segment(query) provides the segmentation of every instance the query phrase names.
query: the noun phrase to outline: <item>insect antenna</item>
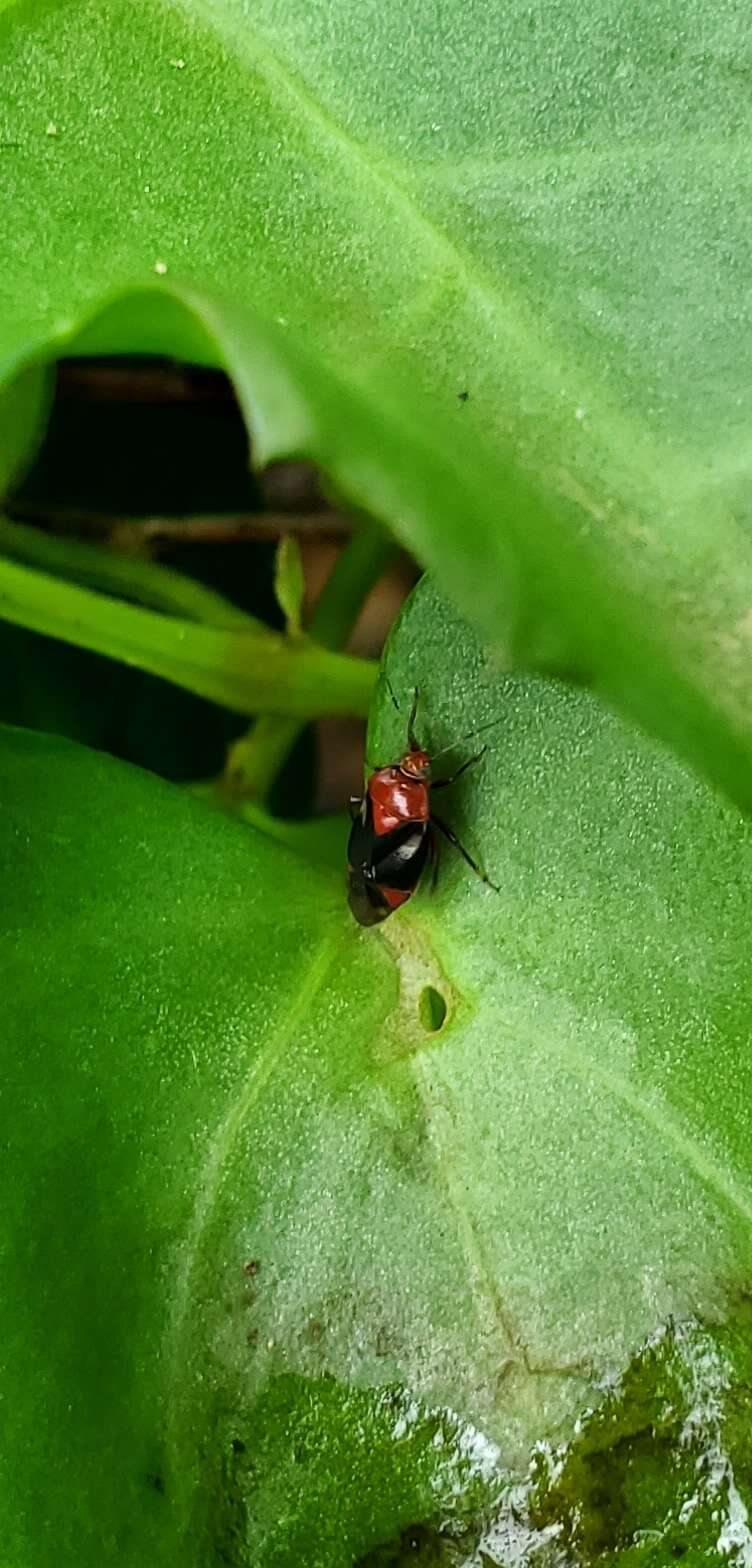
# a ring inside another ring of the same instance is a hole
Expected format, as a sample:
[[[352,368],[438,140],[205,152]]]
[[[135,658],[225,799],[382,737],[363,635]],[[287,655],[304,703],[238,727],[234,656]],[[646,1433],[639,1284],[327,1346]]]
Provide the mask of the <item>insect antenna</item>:
[[[478,735],[502,723],[500,718],[481,725],[463,735],[456,737],[449,743],[436,752],[431,754],[431,764],[442,755]]]
[[[419,749],[419,744],[414,729],[419,700],[419,689],[415,686],[407,727],[409,747],[413,750]],[[402,711],[388,676],[384,672],[384,677],[390,696],[395,708],[398,712]]]

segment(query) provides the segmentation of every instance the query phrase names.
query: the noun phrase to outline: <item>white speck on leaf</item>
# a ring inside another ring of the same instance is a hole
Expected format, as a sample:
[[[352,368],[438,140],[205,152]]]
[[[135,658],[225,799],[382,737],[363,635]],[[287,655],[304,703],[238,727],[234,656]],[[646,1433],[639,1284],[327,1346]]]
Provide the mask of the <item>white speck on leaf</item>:
[[[419,1407],[415,1401],[411,1401],[410,1403],[396,1421],[392,1431],[392,1436],[394,1440],[399,1440],[405,1436],[411,1426],[414,1426],[419,1419],[420,1413]]]
[[[717,1552],[743,1568],[752,1568],[752,1535],[747,1508],[738,1490],[732,1462],[723,1445],[723,1397],[731,1385],[730,1371],[713,1341],[690,1327],[679,1325],[676,1331],[677,1339],[685,1343],[686,1391],[691,1406],[682,1430],[681,1440],[684,1445],[700,1448],[697,1463],[698,1491],[684,1506],[682,1512],[689,1517],[701,1499],[718,1498],[725,1506],[713,1510],[711,1517],[720,1525],[716,1546]]]

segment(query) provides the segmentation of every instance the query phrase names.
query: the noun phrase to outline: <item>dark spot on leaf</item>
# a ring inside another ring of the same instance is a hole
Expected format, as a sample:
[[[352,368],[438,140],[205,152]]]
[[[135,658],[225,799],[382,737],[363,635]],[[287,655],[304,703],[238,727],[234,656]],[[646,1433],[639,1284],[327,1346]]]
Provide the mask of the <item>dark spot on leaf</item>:
[[[259,1259],[250,1259],[243,1265],[243,1271],[246,1276],[254,1277],[258,1274],[260,1267]]]
[[[458,393],[458,400],[464,403],[468,401],[469,397],[469,393],[466,389]]]
[[[419,1021],[426,1032],[433,1033],[438,1032],[442,1027],[447,1017],[447,1005],[444,998],[436,988],[430,985],[423,988],[419,1000]]]
[[[164,1495],[165,1491],[165,1486],[163,1477],[157,1473],[149,1473],[146,1477],[147,1484],[160,1495]]]
[[[672,1558],[677,1559],[684,1557],[686,1555],[688,1548],[685,1543],[674,1543],[669,1551]]]
[[[242,1440],[235,1437],[230,1439],[229,1446],[224,1440],[220,1447],[219,1468],[207,1499],[207,1531],[211,1544],[211,1564],[225,1564],[229,1568],[236,1568],[247,1560],[247,1521],[244,1488],[246,1484],[245,1470],[235,1462],[235,1456],[246,1449]]]

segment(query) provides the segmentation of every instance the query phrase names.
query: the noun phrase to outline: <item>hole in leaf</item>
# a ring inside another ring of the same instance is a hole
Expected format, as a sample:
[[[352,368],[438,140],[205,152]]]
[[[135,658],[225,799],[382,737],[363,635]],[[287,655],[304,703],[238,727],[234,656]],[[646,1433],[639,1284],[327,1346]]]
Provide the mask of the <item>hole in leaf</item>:
[[[447,1005],[445,999],[435,987],[429,985],[424,987],[420,995],[418,1008],[420,1022],[426,1032],[435,1033],[441,1029],[446,1019],[447,1013]]]

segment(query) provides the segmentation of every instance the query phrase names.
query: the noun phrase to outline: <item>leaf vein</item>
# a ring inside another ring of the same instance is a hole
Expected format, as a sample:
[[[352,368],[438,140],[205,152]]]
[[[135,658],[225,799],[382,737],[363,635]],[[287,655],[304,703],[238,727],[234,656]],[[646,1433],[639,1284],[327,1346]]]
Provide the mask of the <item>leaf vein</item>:
[[[192,1279],[207,1222],[217,1201],[224,1171],[240,1131],[267,1084],[316,993],[324,983],[340,947],[339,942],[331,937],[320,946],[310,964],[295,998],[285,1009],[279,1024],[255,1059],[242,1087],[212,1139],[197,1188],[191,1220],[181,1247],[182,1265],[178,1272],[173,1309],[170,1315],[167,1337],[173,1348],[168,1360],[175,1376],[179,1370],[182,1328],[189,1311]]]

